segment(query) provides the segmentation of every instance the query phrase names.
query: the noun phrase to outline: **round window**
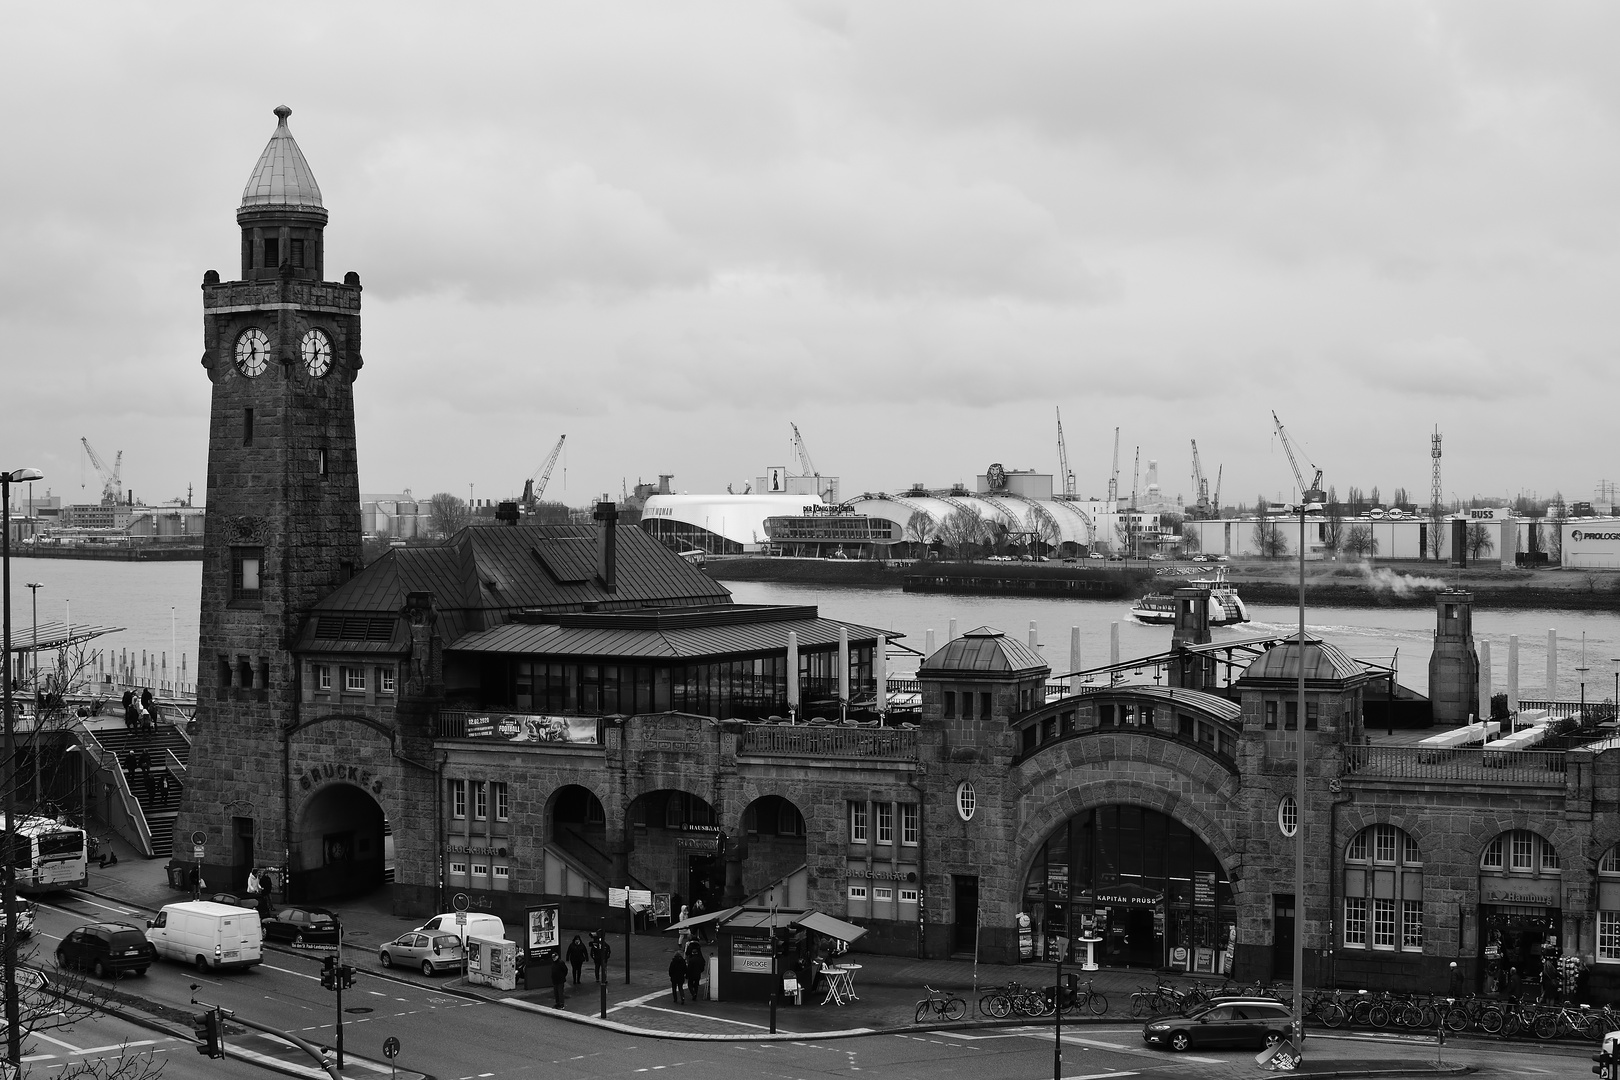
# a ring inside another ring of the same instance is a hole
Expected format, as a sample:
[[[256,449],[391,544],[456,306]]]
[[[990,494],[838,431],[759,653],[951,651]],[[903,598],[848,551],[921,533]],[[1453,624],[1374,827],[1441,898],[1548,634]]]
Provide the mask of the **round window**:
[[[1288,837],[1294,836],[1298,827],[1298,805],[1293,795],[1286,795],[1279,802],[1277,812],[1278,825],[1282,834]]]
[[[962,820],[967,821],[972,819],[976,808],[976,793],[971,781],[962,781],[957,788],[956,797],[958,813]]]

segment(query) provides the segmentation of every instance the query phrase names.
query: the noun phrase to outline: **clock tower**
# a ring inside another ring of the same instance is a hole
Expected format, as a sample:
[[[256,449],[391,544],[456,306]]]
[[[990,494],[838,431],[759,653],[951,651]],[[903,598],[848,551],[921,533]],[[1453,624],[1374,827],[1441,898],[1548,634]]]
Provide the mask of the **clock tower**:
[[[241,228],[240,279],[224,282],[210,269],[202,283],[204,346],[201,363],[212,385],[206,489],[207,509],[197,670],[197,720],[184,798],[175,826],[175,857],[191,863],[195,839],[202,837],[204,877],[211,889],[241,888],[252,866],[283,866],[289,841],[283,741],[299,720],[299,671],[290,649],[311,606],[355,573],[362,558],[353,385],[362,365],[359,275],[350,271],[341,283],[324,280],[326,212],[317,183],[288,126],[289,107],[274,109],[278,124],[249,178],[236,217]]]

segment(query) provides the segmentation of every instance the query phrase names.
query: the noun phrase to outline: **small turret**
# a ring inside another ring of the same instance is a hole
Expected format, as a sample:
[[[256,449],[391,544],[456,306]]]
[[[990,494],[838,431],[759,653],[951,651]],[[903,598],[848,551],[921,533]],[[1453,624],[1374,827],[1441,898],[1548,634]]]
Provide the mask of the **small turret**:
[[[236,218],[242,229],[242,280],[264,280],[286,275],[296,279],[318,281],[322,279],[324,251],[323,229],[328,219],[318,184],[287,124],[292,110],[284,105],[273,110],[279,122],[247,182]]]

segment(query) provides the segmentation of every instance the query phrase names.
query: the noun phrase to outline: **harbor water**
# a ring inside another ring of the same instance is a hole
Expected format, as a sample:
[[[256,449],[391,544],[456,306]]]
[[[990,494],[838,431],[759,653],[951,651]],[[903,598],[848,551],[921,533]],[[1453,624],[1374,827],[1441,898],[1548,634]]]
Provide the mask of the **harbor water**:
[[[1036,624],[1041,655],[1059,675],[1074,668],[1069,651],[1070,627],[1079,627],[1082,669],[1109,663],[1111,627],[1118,624],[1121,660],[1163,652],[1169,647],[1169,627],[1141,625],[1128,615],[1128,601],[952,596],[904,593],[900,590],[755,582],[727,582],[737,603],[817,605],[822,615],[904,634],[901,644],[921,652],[930,627],[937,645],[944,644],[953,618],[959,633],[987,624],[1026,641],[1030,622]],[[201,562],[160,563],[12,558],[13,642],[25,641],[33,614],[26,582],[38,582],[39,621],[65,620],[125,628],[96,642],[111,653],[166,659],[173,680],[176,651],[185,658],[187,681],[195,681]],[[1620,619],[1607,612],[1547,610],[1497,610],[1475,607],[1475,642],[1489,642],[1493,689],[1505,691],[1510,635],[1518,635],[1520,697],[1578,700],[1581,695],[1582,637],[1585,633],[1585,693],[1589,702],[1613,699],[1620,652]],[[1353,658],[1397,664],[1402,685],[1425,694],[1436,612],[1429,607],[1307,607],[1306,630],[1338,646]],[[1252,622],[1213,630],[1215,640],[1230,640],[1261,633],[1293,634],[1297,626],[1297,608],[1249,604]],[[1549,629],[1557,633],[1557,678],[1551,694],[1547,693],[1546,664]],[[910,670],[914,663],[896,662],[896,671]]]

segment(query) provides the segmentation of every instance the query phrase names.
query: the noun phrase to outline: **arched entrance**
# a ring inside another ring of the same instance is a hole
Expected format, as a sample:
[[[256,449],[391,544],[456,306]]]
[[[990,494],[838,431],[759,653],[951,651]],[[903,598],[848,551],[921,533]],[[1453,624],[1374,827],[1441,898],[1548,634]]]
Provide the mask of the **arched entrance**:
[[[340,781],[317,790],[304,805],[289,849],[289,895],[306,902],[347,897],[366,893],[385,883],[385,812],[366,790]]]
[[[605,808],[595,793],[581,785],[566,785],[556,790],[550,808],[549,834],[552,842],[605,882],[611,876],[612,864],[606,835]]]
[[[807,860],[806,826],[803,814],[793,802],[778,795],[764,795],[745,807],[742,819],[743,840],[746,844],[746,861],[743,866],[743,890],[749,896],[781,882],[775,898],[781,908],[805,907],[805,868]]]
[[[1109,805],[1081,811],[1057,828],[1036,853],[1025,881],[1020,923],[1020,958],[1026,960],[1085,960],[1084,937],[1097,937],[1096,960],[1103,966],[1175,967],[1210,974],[1229,972],[1237,916],[1228,874],[1208,846],[1185,825],[1154,810],[1132,805]]]
[[[642,794],[631,803],[626,825],[630,849],[630,874],[655,892],[671,892],[672,914],[683,904],[692,904],[701,899],[709,912],[720,908],[724,894],[723,836],[713,807],[701,797],[685,791],[665,789]]]
[[[1479,882],[1480,968],[1485,992],[1498,992],[1511,984],[1516,973],[1522,993],[1534,995],[1547,970],[1550,957],[1555,968],[1562,936],[1563,888],[1561,859],[1555,845],[1538,833],[1517,828],[1498,835],[1485,845],[1480,858]]]

